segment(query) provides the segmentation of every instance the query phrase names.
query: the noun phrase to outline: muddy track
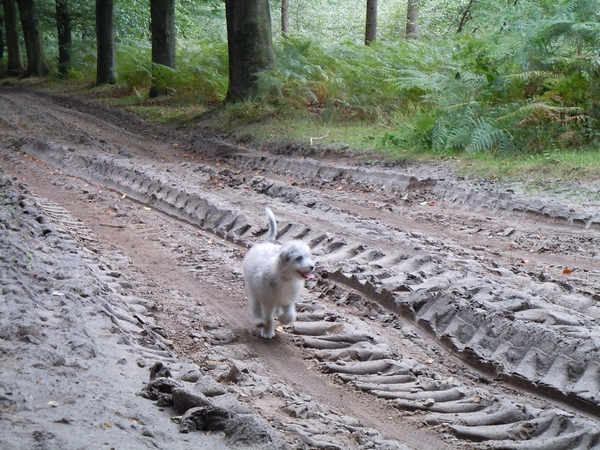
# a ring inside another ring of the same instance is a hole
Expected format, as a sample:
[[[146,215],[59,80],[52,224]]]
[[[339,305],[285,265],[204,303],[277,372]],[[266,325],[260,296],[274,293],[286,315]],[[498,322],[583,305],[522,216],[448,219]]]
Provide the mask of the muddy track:
[[[509,188],[454,179],[444,169],[363,167],[341,160],[281,156],[240,148],[197,134],[161,130],[140,120],[77,100],[44,96],[30,92],[4,91],[0,97],[1,127],[4,137],[0,163],[5,172],[25,182],[38,198],[58,205],[96,234],[95,247],[115,247],[134,263],[120,271],[129,279],[131,295],[148,298],[159,305],[153,317],[175,360],[193,362],[210,374],[241,372],[230,388],[281,433],[310,447],[339,448],[392,448],[393,441],[412,448],[599,448],[600,363],[598,321],[600,317],[600,209],[594,201],[567,204],[549,197],[526,199]],[[305,239],[318,261],[318,280],[309,283],[298,307],[299,321],[282,329],[271,343],[253,334],[245,305],[240,267],[245,248],[260,240],[266,229],[265,206],[270,205],[279,221],[279,240]],[[86,232],[76,234],[83,246]]]

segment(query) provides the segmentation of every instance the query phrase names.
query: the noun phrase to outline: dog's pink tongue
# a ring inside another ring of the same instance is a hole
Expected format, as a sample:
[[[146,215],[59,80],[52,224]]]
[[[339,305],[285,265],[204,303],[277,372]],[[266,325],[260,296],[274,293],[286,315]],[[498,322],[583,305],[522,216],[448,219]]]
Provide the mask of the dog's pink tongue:
[[[302,276],[308,279],[312,279],[315,278],[314,274],[310,272],[305,272],[301,273]]]

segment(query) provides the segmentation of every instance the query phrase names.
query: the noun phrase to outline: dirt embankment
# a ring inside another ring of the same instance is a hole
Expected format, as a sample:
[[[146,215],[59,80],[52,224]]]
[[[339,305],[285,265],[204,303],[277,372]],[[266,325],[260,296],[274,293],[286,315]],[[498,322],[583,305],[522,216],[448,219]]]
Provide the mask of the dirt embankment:
[[[550,196],[528,199],[515,193],[519,189],[454,179],[444,168],[413,167],[409,169],[356,166],[346,161],[269,154],[240,148],[194,133],[181,134],[152,126],[128,115],[76,100],[8,90],[0,92],[2,192],[1,222],[2,270],[0,421],[2,448],[80,448],[87,447],[227,448],[243,445],[259,448],[596,448],[600,443],[598,416],[600,381],[598,320],[600,316],[600,205],[592,200],[568,204]],[[298,307],[298,322],[278,329],[274,341],[262,340],[252,329],[243,289],[240,264],[247,247],[260,240],[267,227],[263,207],[269,205],[279,221],[279,240],[301,239],[309,244],[318,263],[318,279],[308,282]]]

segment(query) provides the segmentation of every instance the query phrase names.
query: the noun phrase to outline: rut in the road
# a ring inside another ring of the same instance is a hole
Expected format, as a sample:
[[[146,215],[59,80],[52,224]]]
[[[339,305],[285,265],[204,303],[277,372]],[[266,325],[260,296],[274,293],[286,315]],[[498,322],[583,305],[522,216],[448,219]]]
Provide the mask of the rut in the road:
[[[570,400],[580,408],[594,410],[600,402],[599,394],[600,373],[594,316],[589,311],[596,306],[585,292],[569,292],[556,283],[547,283],[497,265],[488,265],[472,253],[456,254],[439,242],[430,241],[417,234],[407,234],[365,221],[362,225],[368,232],[384,236],[397,250],[368,245],[296,223],[282,224],[279,240],[304,239],[319,259],[321,275],[355,290],[431,334],[466,360],[507,379],[526,383],[530,388]],[[304,330],[300,321],[295,327],[304,347],[315,349],[315,357],[323,361],[322,367],[362,390],[391,401],[398,409],[428,411],[427,421],[448,426],[461,438],[492,441],[500,448],[520,448],[522,439],[541,448],[593,448],[600,440],[597,429],[592,422],[572,417],[560,410],[542,410],[514,400],[498,398],[481,389],[473,389],[420,368],[404,358],[390,357],[383,344],[366,335],[339,333],[344,327],[315,323]],[[34,140],[22,148],[31,155],[83,177],[104,184],[167,213],[200,226],[230,240],[248,245],[256,228],[240,209],[199,187],[210,181],[213,168],[200,166],[180,177],[166,164],[159,168],[141,166],[130,159],[98,153],[78,154]],[[316,196],[295,188],[262,179],[246,185],[248,192],[319,209],[321,214],[339,218],[343,213],[328,206]],[[486,420],[473,420],[473,413],[485,414]]]

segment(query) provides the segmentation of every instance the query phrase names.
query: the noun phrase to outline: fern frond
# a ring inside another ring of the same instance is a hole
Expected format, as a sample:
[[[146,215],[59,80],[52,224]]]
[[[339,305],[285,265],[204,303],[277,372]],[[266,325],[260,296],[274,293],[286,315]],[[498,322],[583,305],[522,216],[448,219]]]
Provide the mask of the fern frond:
[[[514,148],[514,143],[511,136],[506,130],[497,128],[485,121],[485,119],[481,118],[476,120],[476,125],[471,134],[471,138],[469,143],[465,148],[466,153],[474,153],[486,150],[491,150],[498,149],[504,151]]]

